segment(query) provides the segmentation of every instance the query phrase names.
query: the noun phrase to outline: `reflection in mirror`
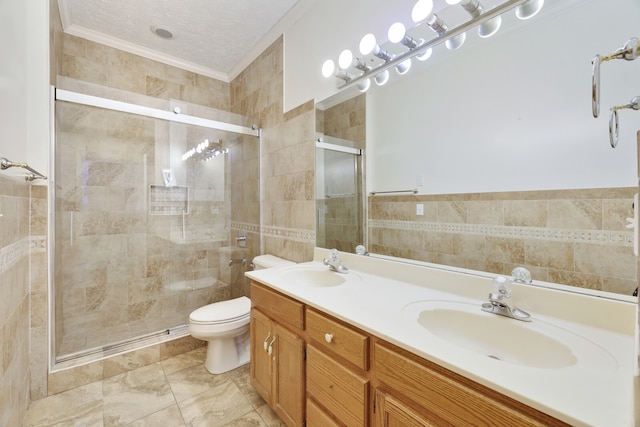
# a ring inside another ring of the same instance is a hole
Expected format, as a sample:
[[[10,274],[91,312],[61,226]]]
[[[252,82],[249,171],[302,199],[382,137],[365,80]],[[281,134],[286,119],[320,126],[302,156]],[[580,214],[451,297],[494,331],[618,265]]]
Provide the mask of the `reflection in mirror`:
[[[364,233],[365,209],[363,193],[364,185],[364,158],[362,149],[364,145],[364,96],[360,96],[335,107],[316,110],[316,208],[317,214],[316,245],[320,247],[335,248],[342,251],[353,252],[356,246],[364,243]]]
[[[372,87],[363,102],[363,95],[353,98],[366,105],[366,161],[367,193],[418,188],[418,195],[382,194],[368,197],[366,235],[369,252],[505,275],[518,266],[526,266],[532,273],[534,283],[546,282],[602,292],[607,296],[631,296],[637,285],[637,258],[633,253],[633,231],[627,228],[627,218],[633,218],[633,197],[637,191],[637,132],[640,123],[630,117],[616,150],[610,149],[606,119],[594,119],[591,110],[591,60],[595,53],[612,50],[634,33],[640,12],[640,5],[629,0],[550,2],[537,17],[516,26],[505,17],[501,31],[489,40],[481,40],[469,31],[466,45],[453,53],[437,45],[429,62],[414,66],[407,75],[393,77],[385,87]],[[636,80],[640,64],[624,62],[608,69],[603,78],[602,104],[608,108],[637,95],[629,82]],[[358,114],[343,92],[339,101],[323,100],[323,130],[341,128],[346,119]],[[341,112],[327,116],[325,106],[338,103],[329,109]],[[582,41],[567,48],[566,37]],[[601,22],[617,22],[603,29]]]

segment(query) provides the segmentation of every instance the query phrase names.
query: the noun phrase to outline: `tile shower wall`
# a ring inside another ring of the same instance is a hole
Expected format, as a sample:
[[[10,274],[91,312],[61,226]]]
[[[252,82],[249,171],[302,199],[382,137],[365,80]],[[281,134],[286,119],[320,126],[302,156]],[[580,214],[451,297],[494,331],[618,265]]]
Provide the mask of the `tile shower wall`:
[[[297,262],[312,260],[315,241],[314,147],[314,107],[311,101],[283,115],[283,42],[282,37],[268,48],[231,83],[231,111],[249,117],[257,118],[262,131],[262,164],[263,190],[261,207],[263,218],[262,230],[264,241],[264,251]],[[249,191],[260,191],[252,187]]]
[[[0,426],[20,426],[29,401],[30,380],[29,357],[29,315],[30,311],[29,292],[29,256],[32,244],[29,233],[30,185],[5,178],[0,176],[0,253]]]
[[[633,251],[633,234],[625,228],[627,218],[633,216],[632,202],[636,188],[544,191],[474,194],[399,196],[374,196],[369,198],[369,244],[372,252],[508,275],[515,266],[525,266],[531,270],[534,279],[630,295],[637,286],[637,265]],[[416,203],[424,204],[424,216],[416,216]]]

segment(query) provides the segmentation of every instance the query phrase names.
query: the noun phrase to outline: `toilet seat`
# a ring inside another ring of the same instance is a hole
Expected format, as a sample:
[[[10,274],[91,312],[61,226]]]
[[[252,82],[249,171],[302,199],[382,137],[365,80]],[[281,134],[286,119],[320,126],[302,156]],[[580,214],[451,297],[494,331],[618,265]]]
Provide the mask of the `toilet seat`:
[[[199,308],[192,312],[189,317],[190,323],[202,325],[212,325],[232,323],[250,319],[251,300],[244,296],[235,299],[213,303]]]

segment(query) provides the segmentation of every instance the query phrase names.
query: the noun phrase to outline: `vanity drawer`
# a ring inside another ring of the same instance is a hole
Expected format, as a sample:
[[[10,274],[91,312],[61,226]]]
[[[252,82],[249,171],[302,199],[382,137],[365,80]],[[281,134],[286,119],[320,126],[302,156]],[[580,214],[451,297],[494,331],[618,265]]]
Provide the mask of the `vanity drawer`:
[[[306,385],[307,393],[317,401],[322,403],[327,410],[348,427],[368,425],[369,380],[362,378],[335,361],[311,344],[307,344],[307,378]]]
[[[306,312],[306,329],[307,335],[321,347],[331,350],[356,366],[364,370],[368,370],[368,352],[369,340],[368,336],[349,327],[319,312],[307,307]]]
[[[399,349],[395,350],[377,342],[374,346],[373,369],[378,380],[395,391],[394,394],[403,396],[424,408],[427,412],[454,425],[495,426],[511,427],[516,426],[567,426],[567,424],[481,385],[456,374],[425,360],[418,359]]]
[[[307,399],[306,404],[306,427],[342,427],[328,415],[311,399]]]
[[[294,330],[304,330],[304,304],[290,298],[253,281],[251,287],[251,299],[252,307],[256,307],[273,319],[278,321],[281,324],[285,325]]]

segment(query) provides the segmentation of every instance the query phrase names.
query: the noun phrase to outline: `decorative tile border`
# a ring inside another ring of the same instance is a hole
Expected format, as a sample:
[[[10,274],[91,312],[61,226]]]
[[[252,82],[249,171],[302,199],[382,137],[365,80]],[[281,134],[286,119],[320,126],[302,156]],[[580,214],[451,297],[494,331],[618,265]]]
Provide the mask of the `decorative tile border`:
[[[314,230],[308,230],[292,229],[277,227],[267,226],[263,228],[263,235],[271,237],[285,238],[289,240],[307,243],[315,244],[316,240],[316,234]]]
[[[559,229],[540,227],[525,227],[476,224],[444,223],[380,220],[370,220],[367,226],[371,228],[387,228],[403,230],[424,231],[481,235],[496,237],[534,239],[569,242],[608,244],[620,246],[633,246],[633,232],[598,230],[581,230]]]
[[[307,243],[315,244],[316,240],[316,234],[315,230],[309,230],[293,229],[270,226],[266,226],[262,228],[263,236],[285,238],[289,240]],[[259,225],[246,223],[232,222],[231,227],[234,230],[256,233],[260,233],[261,230]]]
[[[24,257],[29,255],[31,253],[46,252],[46,240],[45,236],[32,236],[30,237],[24,238],[0,249],[0,273],[6,271],[18,262]]]
[[[258,224],[243,223],[239,222],[234,222],[232,221],[231,225],[231,229],[234,230],[249,232],[254,233],[258,233],[260,232],[260,228]]]

